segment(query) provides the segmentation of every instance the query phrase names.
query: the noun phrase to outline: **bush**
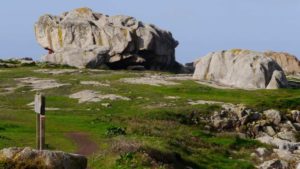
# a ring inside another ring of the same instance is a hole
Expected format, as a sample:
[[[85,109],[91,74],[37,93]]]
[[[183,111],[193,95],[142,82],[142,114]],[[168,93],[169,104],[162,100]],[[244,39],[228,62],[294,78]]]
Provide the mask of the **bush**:
[[[126,153],[122,155],[120,155],[120,158],[116,160],[116,164],[117,166],[124,165],[129,165],[132,161],[134,157],[134,153],[130,152],[128,153]]]
[[[112,127],[107,128],[106,135],[109,136],[115,136],[122,135],[126,135],[126,129],[119,127],[112,126]]]

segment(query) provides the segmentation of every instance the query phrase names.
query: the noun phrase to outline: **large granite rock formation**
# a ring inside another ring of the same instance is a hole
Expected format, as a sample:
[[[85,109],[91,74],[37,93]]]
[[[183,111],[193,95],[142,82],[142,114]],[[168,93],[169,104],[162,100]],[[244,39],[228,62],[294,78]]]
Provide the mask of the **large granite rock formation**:
[[[264,53],[246,50],[236,49],[233,50],[209,53],[207,56],[201,58],[195,62],[195,71],[193,77],[196,79],[202,80],[213,81],[226,86],[230,86],[239,88],[250,89],[273,89],[282,88],[287,86],[287,81],[284,73],[281,67],[272,59],[265,56]]]
[[[300,73],[300,61],[294,56],[288,53],[281,52],[277,52],[269,51],[268,52],[264,52],[265,56],[269,57],[275,60],[282,68],[287,75]]]
[[[47,15],[41,16],[35,26],[36,39],[41,46],[49,51],[48,55],[44,56],[43,61],[59,64],[64,64],[81,68],[96,68],[102,65],[106,65],[113,69],[123,69],[129,66],[141,65],[148,69],[153,69],[157,70],[163,69],[168,70],[178,68],[179,64],[175,60],[175,49],[179,43],[172,37],[170,32],[161,29],[151,24],[146,24],[137,20],[133,17],[120,15],[114,16],[110,16],[94,12],[90,9],[86,8],[81,8],[65,13],[59,16]]]
[[[42,151],[34,150],[30,148],[5,148],[7,149],[0,150],[0,168],[9,169],[23,169],[36,168],[59,169],[86,169],[87,167],[87,161],[86,157],[80,155],[74,154],[68,154],[63,152],[57,151],[52,151],[44,150]]]

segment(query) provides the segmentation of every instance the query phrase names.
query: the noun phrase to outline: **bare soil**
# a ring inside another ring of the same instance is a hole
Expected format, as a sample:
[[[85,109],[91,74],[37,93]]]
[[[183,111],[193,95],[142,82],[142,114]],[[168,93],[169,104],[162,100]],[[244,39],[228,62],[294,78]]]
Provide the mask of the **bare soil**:
[[[99,150],[99,146],[93,141],[90,139],[88,134],[87,133],[79,132],[73,132],[69,133],[66,133],[66,136],[69,138],[76,144],[77,148],[76,152],[75,153],[87,156],[91,155],[95,153]]]

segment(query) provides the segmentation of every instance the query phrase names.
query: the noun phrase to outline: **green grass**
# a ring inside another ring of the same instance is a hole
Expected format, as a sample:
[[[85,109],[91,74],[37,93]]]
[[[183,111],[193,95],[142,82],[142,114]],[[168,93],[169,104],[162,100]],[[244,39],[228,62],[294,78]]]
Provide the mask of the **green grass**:
[[[238,104],[241,103],[258,110],[265,110],[271,108],[275,108],[285,111],[289,109],[300,109],[300,89],[262,90],[251,91],[230,89],[217,89],[202,85],[190,80],[178,82],[181,85],[169,86],[156,86],[127,84],[120,81],[121,78],[142,76],[140,72],[126,71],[113,71],[93,72],[83,69],[81,73],[69,73],[57,75],[51,75],[34,72],[38,67],[19,67],[21,68],[0,69],[0,88],[0,92],[7,87],[15,87],[19,84],[14,78],[33,77],[55,79],[62,83],[70,83],[71,85],[43,91],[47,97],[47,106],[61,109],[57,111],[47,111],[46,126],[46,142],[49,149],[60,150],[74,153],[76,146],[65,134],[69,132],[86,132],[100,147],[99,153],[89,156],[89,168],[154,168],[162,168],[190,166],[194,168],[223,169],[239,168],[244,169],[253,168],[254,164],[249,154],[257,147],[264,145],[252,140],[242,139],[230,134],[204,133],[204,123],[199,118],[208,115],[221,107],[214,105],[190,105],[186,103],[190,100],[212,100]],[[35,147],[35,114],[27,104],[33,101],[35,93],[28,87],[20,87],[14,93],[0,94],[0,148],[15,146],[26,146]],[[106,94],[116,94],[129,97],[132,101],[114,101],[106,100],[96,103],[87,103],[79,104],[77,100],[68,98],[70,94],[86,89],[93,90]],[[132,152],[114,151],[113,140],[121,143],[133,141],[140,146]],[[80,85],[80,81],[90,81],[109,82],[109,87],[102,87]],[[168,96],[178,96],[181,98],[172,100],[164,98]],[[111,103],[111,108],[103,107],[100,103]]]

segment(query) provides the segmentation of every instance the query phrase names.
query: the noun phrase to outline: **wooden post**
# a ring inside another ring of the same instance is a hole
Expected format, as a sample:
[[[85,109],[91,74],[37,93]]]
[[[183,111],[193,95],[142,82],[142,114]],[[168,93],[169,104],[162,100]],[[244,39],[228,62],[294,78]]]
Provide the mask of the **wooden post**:
[[[40,118],[40,148],[38,149],[43,150],[45,147],[45,115],[41,115]]]
[[[44,149],[45,141],[45,98],[42,93],[37,93],[35,96],[35,112],[37,113],[36,120],[36,137],[37,145],[36,145],[38,150],[42,150]]]
[[[40,148],[40,139],[39,141],[40,137],[40,114],[37,113],[36,116],[36,149],[39,150]]]

